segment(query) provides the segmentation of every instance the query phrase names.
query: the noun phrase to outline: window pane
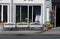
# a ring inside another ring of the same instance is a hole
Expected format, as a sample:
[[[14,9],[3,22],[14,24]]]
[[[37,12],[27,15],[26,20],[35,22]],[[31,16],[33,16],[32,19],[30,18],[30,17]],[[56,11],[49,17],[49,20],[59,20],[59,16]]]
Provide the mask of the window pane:
[[[28,7],[26,6],[21,6],[21,21],[23,22],[27,22],[27,15],[28,17],[27,12]]]
[[[32,6],[29,6],[29,22],[32,22]]]
[[[1,4],[0,6],[0,22],[1,20]]]
[[[16,22],[20,22],[20,6],[17,5],[16,8]]]
[[[38,18],[40,18],[41,12],[41,6],[33,6],[33,22],[41,20]]]
[[[3,21],[6,22],[7,22],[7,6],[3,6]]]

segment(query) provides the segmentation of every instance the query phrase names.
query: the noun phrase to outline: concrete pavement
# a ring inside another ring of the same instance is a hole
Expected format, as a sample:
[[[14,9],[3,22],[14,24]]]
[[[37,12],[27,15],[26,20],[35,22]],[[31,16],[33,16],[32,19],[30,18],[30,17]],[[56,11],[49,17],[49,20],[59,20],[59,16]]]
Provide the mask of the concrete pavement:
[[[60,34],[60,27],[55,27],[57,28],[52,28],[51,30],[41,33],[42,34]]]
[[[31,30],[33,31],[29,30],[19,31],[0,31],[0,34],[20,34],[31,35],[51,35],[55,34],[56,35],[60,35],[60,27],[55,27],[57,28],[54,28],[48,31],[44,31],[44,32],[40,30],[41,31],[37,31]]]
[[[42,32],[40,31],[27,31],[29,30],[25,31],[26,30],[22,31],[0,31],[0,34],[35,34],[39,32]]]

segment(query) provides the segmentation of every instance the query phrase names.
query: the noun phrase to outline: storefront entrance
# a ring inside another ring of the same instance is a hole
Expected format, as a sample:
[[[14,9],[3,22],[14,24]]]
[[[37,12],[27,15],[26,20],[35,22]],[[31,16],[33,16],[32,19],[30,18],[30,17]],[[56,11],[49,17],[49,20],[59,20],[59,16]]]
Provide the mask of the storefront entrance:
[[[60,25],[60,7],[57,7],[56,10],[56,26],[59,27]]]
[[[55,23],[56,27],[60,27],[60,0],[52,0],[52,10],[53,8],[56,12],[56,25]],[[55,8],[55,6],[56,6],[56,7]]]

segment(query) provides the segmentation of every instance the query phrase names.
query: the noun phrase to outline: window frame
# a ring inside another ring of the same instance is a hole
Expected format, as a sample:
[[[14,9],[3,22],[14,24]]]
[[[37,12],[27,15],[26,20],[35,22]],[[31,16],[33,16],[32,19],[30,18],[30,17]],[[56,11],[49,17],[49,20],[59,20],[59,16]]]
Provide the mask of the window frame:
[[[42,17],[41,21],[42,20],[41,22],[42,22],[41,24],[43,24],[43,4],[26,4],[26,3],[21,3],[19,4],[18,2],[17,4],[15,3],[15,7],[16,5],[20,5],[20,6],[22,5],[22,6],[41,6],[41,17]],[[33,24],[33,22],[31,23],[30,24]],[[27,24],[29,24],[28,21]],[[25,24],[23,23],[23,24]],[[33,18],[32,18],[33,19]],[[33,20],[32,20],[33,21]],[[21,22],[20,22],[21,23]],[[25,23],[26,24],[26,23]]]
[[[9,21],[9,4],[0,4],[1,6],[1,21],[4,23],[8,23]],[[3,6],[7,6],[7,22],[3,22]]]

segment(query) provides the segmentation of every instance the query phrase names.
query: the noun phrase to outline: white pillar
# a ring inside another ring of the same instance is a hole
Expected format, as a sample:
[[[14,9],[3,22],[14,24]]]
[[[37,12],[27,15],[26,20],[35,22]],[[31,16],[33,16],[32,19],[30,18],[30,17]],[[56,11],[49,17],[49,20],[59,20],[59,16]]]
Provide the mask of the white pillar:
[[[10,7],[10,23],[13,23],[13,0],[11,0]]]
[[[45,23],[45,5],[43,3],[43,7],[42,16],[42,21],[44,25]]]
[[[41,14],[40,18],[41,20],[40,21],[42,22],[40,22],[43,26],[43,5],[41,5]]]
[[[9,20],[11,24],[11,18],[12,20],[11,15],[12,17],[11,12],[11,3],[10,6],[10,20]]]
[[[29,4],[28,6],[28,23],[29,21]]]
[[[9,9],[9,5],[6,6],[8,6],[7,9],[7,21],[9,24],[10,20],[10,16]]]
[[[43,19],[43,8],[41,4],[41,13],[40,20],[40,24],[44,25],[42,24],[44,24]]]
[[[2,6],[1,10],[2,8],[1,17],[1,21],[3,21],[3,4]]]
[[[33,5],[32,7],[32,24],[33,22]]]
[[[51,21],[49,19],[49,8],[45,8],[47,9],[47,22]]]
[[[13,16],[12,20],[13,18],[13,23],[17,22],[16,21],[16,7],[13,3],[13,14],[12,18]]]

